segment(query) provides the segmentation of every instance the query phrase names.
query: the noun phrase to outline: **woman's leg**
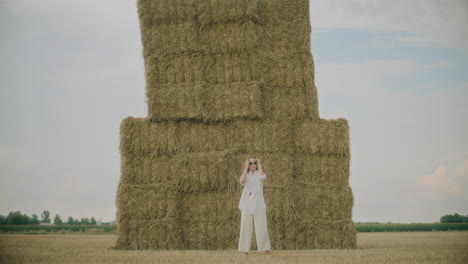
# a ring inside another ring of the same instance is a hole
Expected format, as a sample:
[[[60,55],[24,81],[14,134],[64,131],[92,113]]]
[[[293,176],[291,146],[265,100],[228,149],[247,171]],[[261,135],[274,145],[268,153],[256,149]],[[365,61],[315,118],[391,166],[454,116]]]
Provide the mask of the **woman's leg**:
[[[246,212],[241,211],[241,217],[240,234],[238,246],[238,250],[241,251],[245,252],[249,252],[251,244],[253,228],[253,215],[249,214]]]
[[[254,216],[255,232],[256,232],[257,250],[260,251],[267,251],[268,254],[271,249],[270,241],[268,232],[267,223],[266,208],[259,208]]]

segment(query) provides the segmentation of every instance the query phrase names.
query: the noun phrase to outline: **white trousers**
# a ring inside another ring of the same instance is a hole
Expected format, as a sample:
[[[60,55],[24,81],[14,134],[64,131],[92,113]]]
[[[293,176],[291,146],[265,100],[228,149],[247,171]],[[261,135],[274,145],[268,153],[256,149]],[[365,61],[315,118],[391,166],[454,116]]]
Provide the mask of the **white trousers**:
[[[267,225],[266,208],[259,208],[254,215],[250,214],[245,210],[242,210],[241,213],[240,238],[239,237],[238,251],[249,252],[251,244],[252,238],[253,226],[252,222],[254,222],[255,228],[257,247],[257,251],[262,251],[271,250],[270,240],[268,234]]]

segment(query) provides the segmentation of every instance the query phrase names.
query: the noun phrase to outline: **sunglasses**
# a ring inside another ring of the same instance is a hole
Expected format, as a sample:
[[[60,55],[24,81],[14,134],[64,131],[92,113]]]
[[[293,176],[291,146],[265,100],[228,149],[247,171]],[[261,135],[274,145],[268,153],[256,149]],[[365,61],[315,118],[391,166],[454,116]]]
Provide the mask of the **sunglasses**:
[[[255,162],[249,162],[249,165],[255,164],[256,166],[257,164],[256,160]]]

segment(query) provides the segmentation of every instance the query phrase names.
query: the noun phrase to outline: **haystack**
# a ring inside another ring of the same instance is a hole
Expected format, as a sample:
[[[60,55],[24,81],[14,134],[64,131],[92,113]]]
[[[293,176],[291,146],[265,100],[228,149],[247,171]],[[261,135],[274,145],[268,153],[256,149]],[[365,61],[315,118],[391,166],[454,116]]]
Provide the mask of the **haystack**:
[[[310,46],[309,4],[307,0],[137,0],[145,67],[148,118],[128,117],[122,121],[120,131],[121,174],[117,195],[117,249],[236,249],[239,236],[240,212],[237,207],[242,189],[239,180],[244,160],[251,154],[259,157],[268,176],[264,183],[264,194],[267,206],[268,228],[273,249],[305,249],[324,248],[347,249],[356,247],[356,233],[352,221],[353,195],[349,183],[350,144],[348,123],[345,119],[325,120],[320,118],[318,112],[317,90],[314,84],[314,69]]]

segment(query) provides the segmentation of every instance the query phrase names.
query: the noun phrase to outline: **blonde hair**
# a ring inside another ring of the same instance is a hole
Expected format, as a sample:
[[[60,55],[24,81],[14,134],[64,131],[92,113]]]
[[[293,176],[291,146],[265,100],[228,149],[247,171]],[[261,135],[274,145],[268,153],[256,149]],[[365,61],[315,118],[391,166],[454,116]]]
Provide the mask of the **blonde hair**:
[[[249,158],[248,156],[248,160],[252,158],[258,159],[254,156],[250,156]],[[258,164],[257,162],[256,169],[257,171],[258,169]],[[249,166],[247,172],[251,171],[250,170]]]

